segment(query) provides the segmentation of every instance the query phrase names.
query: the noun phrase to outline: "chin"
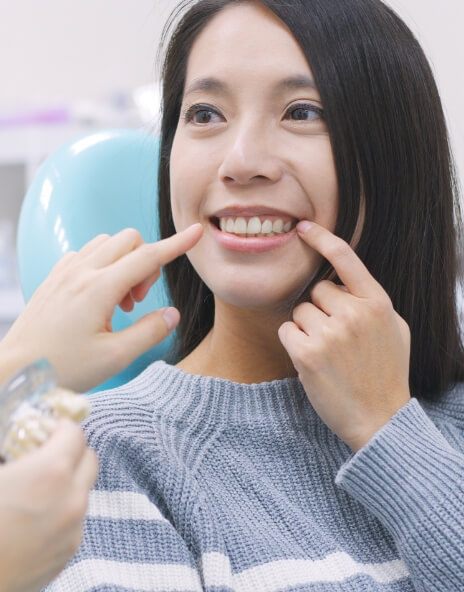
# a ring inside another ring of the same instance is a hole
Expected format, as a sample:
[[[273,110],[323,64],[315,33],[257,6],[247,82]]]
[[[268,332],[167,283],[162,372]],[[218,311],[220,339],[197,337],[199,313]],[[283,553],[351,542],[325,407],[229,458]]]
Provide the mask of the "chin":
[[[276,286],[271,284],[259,283],[255,282],[243,282],[238,285],[237,281],[234,285],[228,286],[221,285],[209,286],[216,298],[229,305],[237,308],[258,310],[286,310],[290,304],[298,295],[297,290],[276,290]]]
[[[281,309],[297,299],[308,284],[314,265],[308,262],[298,264],[292,260],[281,264],[276,259],[273,265],[260,265],[255,262],[226,263],[222,261],[218,261],[212,256],[207,267],[203,259],[192,257],[191,251],[188,256],[195,270],[214,295],[219,300],[235,307],[247,309]],[[290,275],[289,271],[294,271]]]

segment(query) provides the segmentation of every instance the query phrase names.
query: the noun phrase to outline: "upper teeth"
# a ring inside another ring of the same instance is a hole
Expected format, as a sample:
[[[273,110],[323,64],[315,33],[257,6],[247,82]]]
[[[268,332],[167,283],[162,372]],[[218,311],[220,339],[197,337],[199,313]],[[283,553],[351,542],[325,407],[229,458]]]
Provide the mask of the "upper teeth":
[[[221,230],[231,233],[249,235],[283,233],[290,231],[292,225],[292,221],[285,222],[281,219],[277,219],[273,221],[267,219],[262,222],[259,217],[253,217],[248,220],[242,217],[233,218],[231,217],[220,218],[220,226]]]

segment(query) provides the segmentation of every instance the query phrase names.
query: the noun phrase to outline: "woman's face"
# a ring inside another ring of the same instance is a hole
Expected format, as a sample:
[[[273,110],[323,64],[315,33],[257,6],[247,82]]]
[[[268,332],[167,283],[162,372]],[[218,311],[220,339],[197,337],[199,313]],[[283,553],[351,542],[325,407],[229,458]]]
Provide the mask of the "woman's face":
[[[211,20],[195,41],[189,56],[181,113],[173,144],[170,163],[171,201],[174,224],[177,232],[198,221],[204,225],[204,234],[195,247],[187,254],[194,268],[216,297],[227,303],[238,307],[269,310],[300,292],[317,270],[322,258],[299,239],[295,231],[283,236],[279,218],[285,224],[284,229],[302,219],[312,220],[332,231],[335,227],[338,196],[333,156],[326,126],[318,111],[323,107],[316,89],[302,79],[314,79],[302,51],[284,24],[265,8],[252,3],[226,7]],[[250,220],[257,217],[262,224],[260,233],[270,231],[270,222],[277,235],[260,238],[230,236],[227,231],[254,233],[259,226],[249,226]],[[210,220],[225,208],[232,208],[228,219],[245,218],[234,226],[231,221],[223,233]],[[223,240],[228,238],[234,244],[226,246]],[[216,79],[202,85],[201,79]]]

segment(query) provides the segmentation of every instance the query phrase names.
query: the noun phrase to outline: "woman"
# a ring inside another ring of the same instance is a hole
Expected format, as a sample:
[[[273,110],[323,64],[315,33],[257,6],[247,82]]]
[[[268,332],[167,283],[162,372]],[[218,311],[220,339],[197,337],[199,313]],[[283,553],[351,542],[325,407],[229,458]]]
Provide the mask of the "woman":
[[[172,307],[148,315],[127,330],[114,333],[109,328],[115,307],[119,304],[123,310],[132,309],[134,300],[141,301],[159,273],[159,266],[183,253],[196,243],[200,235],[200,224],[158,243],[145,245],[135,229],[126,229],[114,236],[100,235],[76,252],[70,253],[57,264],[0,344],[0,382],[4,382],[24,365],[45,356],[53,363],[61,384],[78,391],[84,388],[90,388],[121,370],[141,353],[167,336],[179,319],[179,312]],[[39,590],[60,572],[79,547],[82,534],[82,523],[87,507],[89,491],[97,477],[97,460],[94,451],[87,447],[82,430],[69,421],[63,421],[47,443],[40,449],[19,460],[0,468],[0,589],[4,592],[31,592]]]
[[[424,54],[402,20],[378,0],[319,0],[243,2],[202,0],[194,4],[176,25],[165,59],[159,195],[162,237],[200,221],[204,234],[190,252],[165,268],[172,301],[181,313],[177,348],[169,362],[157,361],[127,385],[92,397],[94,411],[85,429],[100,458],[100,475],[91,497],[82,546],[71,564],[50,587],[50,591],[205,590],[283,590],[456,591],[464,588],[462,475],[464,467],[463,398],[464,361],[455,303],[457,271],[451,160],[440,99]]]

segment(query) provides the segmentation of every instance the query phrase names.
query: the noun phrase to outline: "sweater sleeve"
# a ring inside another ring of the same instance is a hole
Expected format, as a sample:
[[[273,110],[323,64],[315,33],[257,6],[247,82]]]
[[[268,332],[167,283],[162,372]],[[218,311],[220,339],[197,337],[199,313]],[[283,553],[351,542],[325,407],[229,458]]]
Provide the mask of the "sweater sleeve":
[[[413,397],[371,439],[365,446],[350,456],[337,473],[335,483],[362,504],[380,520],[393,536],[402,559],[409,568],[411,579],[416,590],[422,592],[456,592],[464,590],[464,455],[461,450],[464,446],[464,432],[457,426],[449,426],[454,433],[453,439],[463,446],[453,447],[425,412],[417,399]]]

